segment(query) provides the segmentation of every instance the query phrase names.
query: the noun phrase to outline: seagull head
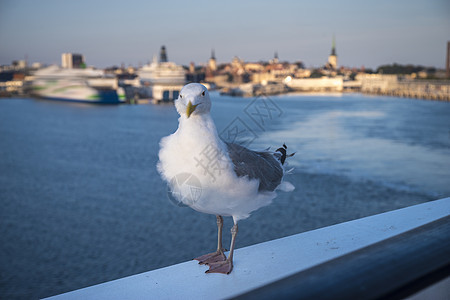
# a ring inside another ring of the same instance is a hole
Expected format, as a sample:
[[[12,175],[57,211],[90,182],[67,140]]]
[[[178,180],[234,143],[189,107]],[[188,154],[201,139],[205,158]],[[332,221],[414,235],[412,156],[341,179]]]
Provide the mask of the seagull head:
[[[178,98],[175,102],[176,109],[181,116],[185,116],[189,118],[194,115],[200,115],[209,113],[211,108],[211,102],[207,88],[201,84],[197,83],[191,83],[184,86],[181,90]]]

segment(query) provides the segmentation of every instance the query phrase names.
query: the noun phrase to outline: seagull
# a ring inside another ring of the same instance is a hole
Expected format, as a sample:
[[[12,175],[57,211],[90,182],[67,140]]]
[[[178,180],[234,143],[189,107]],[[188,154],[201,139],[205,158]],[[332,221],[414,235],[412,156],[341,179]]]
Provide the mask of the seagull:
[[[287,154],[285,144],[274,152],[268,150],[259,152],[250,150],[238,144],[224,141],[219,137],[216,127],[210,114],[211,102],[207,88],[199,83],[191,83],[184,86],[175,102],[176,109],[179,114],[179,126],[175,133],[161,139],[157,169],[163,180],[167,182],[175,198],[183,204],[199,212],[216,215],[218,231],[218,243],[216,251],[195,258],[200,263],[210,267],[205,273],[218,273],[229,274],[233,268],[233,255],[236,237],[238,230],[238,221],[249,217],[251,212],[270,204],[277,195],[275,191],[280,190],[288,192],[295,188],[292,184],[282,179],[286,172],[283,166],[286,158],[295,154]],[[234,224],[231,230],[231,244],[228,259],[225,255],[222,245],[223,216],[232,216]],[[181,174],[188,174],[184,181],[192,184],[183,184],[183,180],[179,180]]]

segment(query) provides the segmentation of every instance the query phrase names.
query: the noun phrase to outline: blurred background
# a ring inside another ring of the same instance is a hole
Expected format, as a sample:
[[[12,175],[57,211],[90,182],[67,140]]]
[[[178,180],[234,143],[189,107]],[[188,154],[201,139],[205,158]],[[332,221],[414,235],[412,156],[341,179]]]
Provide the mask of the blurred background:
[[[213,117],[220,134],[233,124],[246,129],[239,138],[251,149],[277,148],[285,142],[296,155],[288,162],[295,170],[285,178],[297,188],[291,193],[280,193],[272,205],[262,208],[240,223],[237,248],[449,196],[450,154],[450,4],[446,1],[378,1],[374,4],[355,1],[232,1],[217,3],[205,1],[183,2],[123,1],[0,1],[0,246],[0,299],[37,299],[182,262],[216,249],[216,222],[214,216],[202,214],[173,203],[156,169],[160,139],[174,132],[178,126],[178,116],[173,106],[182,86],[189,82],[201,82],[210,89]],[[231,218],[225,218],[224,245],[230,243]]]

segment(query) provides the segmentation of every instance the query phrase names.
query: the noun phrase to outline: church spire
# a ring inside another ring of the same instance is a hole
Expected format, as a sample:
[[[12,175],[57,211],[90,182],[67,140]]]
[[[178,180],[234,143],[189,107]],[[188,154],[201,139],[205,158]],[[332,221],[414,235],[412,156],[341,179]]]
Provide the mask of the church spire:
[[[337,58],[336,49],[335,40],[335,36],[333,33],[332,48],[331,53],[329,57],[328,58],[328,63],[331,68],[335,70],[337,69]]]
[[[211,56],[209,60],[208,65],[209,71],[214,72],[217,70],[217,67],[215,55],[215,51],[216,50],[212,49],[211,54]]]
[[[273,64],[277,64],[279,63],[278,52],[279,51],[275,51],[274,54],[274,58],[269,62]]]
[[[331,55],[336,56],[336,46],[335,39],[335,35],[333,35],[332,46]]]

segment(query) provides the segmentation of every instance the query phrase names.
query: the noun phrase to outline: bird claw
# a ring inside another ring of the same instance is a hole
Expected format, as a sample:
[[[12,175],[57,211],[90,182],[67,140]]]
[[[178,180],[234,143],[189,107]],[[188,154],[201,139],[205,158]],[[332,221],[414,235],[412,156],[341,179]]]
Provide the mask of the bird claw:
[[[210,263],[209,266],[209,270],[208,270],[204,273],[213,273],[230,274],[233,268],[233,264],[232,261],[228,260],[226,260],[222,262]]]
[[[224,253],[223,249],[215,252],[203,255],[193,259],[199,261],[199,264],[207,264],[207,265],[218,262],[222,262],[226,260],[226,257]]]

